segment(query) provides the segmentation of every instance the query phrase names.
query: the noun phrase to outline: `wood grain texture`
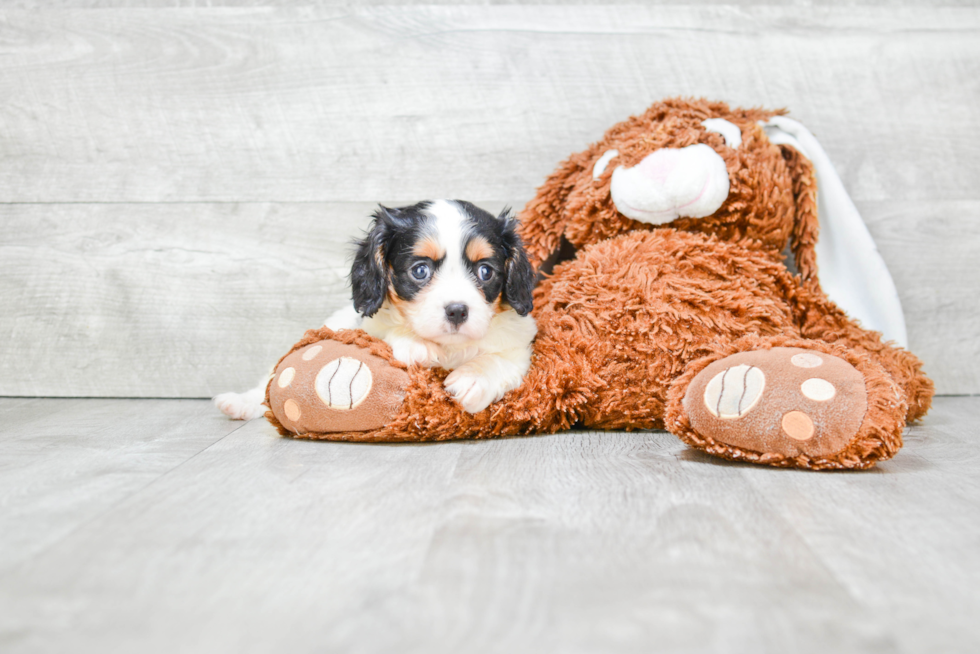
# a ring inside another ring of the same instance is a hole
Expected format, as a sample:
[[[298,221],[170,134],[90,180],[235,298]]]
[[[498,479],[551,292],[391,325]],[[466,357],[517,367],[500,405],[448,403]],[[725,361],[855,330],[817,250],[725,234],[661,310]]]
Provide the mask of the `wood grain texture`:
[[[977,263],[980,259],[980,202],[900,202],[859,202],[858,206],[895,281],[903,307],[909,334],[909,349],[923,360],[925,370],[934,381],[939,394],[980,394],[980,304],[977,300],[980,284]]]
[[[830,474],[760,468],[718,461],[688,449],[669,434],[572,432],[537,438],[395,446],[281,440],[263,420],[233,430],[202,401],[0,399],[0,434],[0,444],[18,443],[16,453],[0,448],[3,469],[28,465],[36,493],[19,493],[17,513],[5,516],[0,536],[0,639],[6,652],[393,652],[975,652],[978,647],[980,486],[976,477],[979,398],[939,398],[935,412],[907,433],[906,449],[871,472]],[[93,439],[99,421],[114,430],[110,446]],[[0,490],[7,498],[19,482],[2,476]],[[8,546],[28,536],[37,544],[28,550]],[[64,515],[85,516],[66,530]],[[106,478],[139,483],[105,484]],[[31,445],[34,430],[46,437]]]
[[[0,294],[3,299],[0,395],[196,397],[249,386],[299,335],[345,302],[346,245],[377,201],[396,204],[428,197],[462,197],[492,208],[523,205],[559,160],[597,138],[605,128],[661,97],[680,94],[724,98],[736,104],[786,106],[818,134],[863,213],[898,284],[907,315],[911,343],[944,393],[980,393],[980,320],[974,262],[980,254],[980,151],[975,79],[980,78],[980,9],[887,3],[888,7],[624,6],[376,6],[119,8],[121,3],[79,2],[115,8],[32,10],[29,2],[0,4]]]
[[[857,200],[976,199],[975,182],[980,176],[980,144],[964,135],[980,132],[973,81],[980,75],[980,8],[855,8],[802,11],[794,7],[498,7],[361,7],[5,12],[0,107],[4,165],[0,170],[0,202],[311,201],[369,201],[380,198],[466,197],[514,202],[528,197],[558,161],[596,139],[609,126],[664,96],[687,95],[724,98],[736,104],[787,106],[820,137]]]
[[[9,347],[4,349],[5,380],[0,383],[0,393],[16,395],[200,397],[231,389],[251,387],[308,328],[320,326],[332,311],[351,301],[347,285],[349,242],[365,224],[372,205],[277,204],[208,204],[9,205],[0,230],[0,289],[10,305],[0,323]]]
[[[251,386],[305,331],[351,300],[347,283],[349,241],[361,233],[374,206],[367,203],[229,204],[11,205],[0,228],[0,289],[9,306],[0,320],[0,336],[9,344],[0,357],[8,374],[0,378],[0,394],[53,396],[166,397],[200,397]],[[925,362],[941,393],[980,393],[980,307],[976,302],[975,263],[980,253],[980,202],[922,203],[869,203],[859,205],[899,287],[909,327],[911,347]],[[483,205],[499,212],[500,202]]]
[[[0,450],[0,531],[3,535],[1,573],[65,538],[88,522],[111,510],[117,502],[140,490],[239,427],[242,423],[213,421],[214,408],[193,400],[161,401],[129,405],[103,401],[20,399],[0,401]]]
[[[459,6],[482,5],[549,5],[568,6],[591,5],[635,5],[637,0],[606,0],[600,3],[595,0],[482,0],[0,0],[0,8],[35,10],[39,9],[182,8],[253,7],[297,7],[316,6],[320,7],[385,6],[448,5]],[[973,0],[808,0],[803,7],[852,7],[857,6],[878,7],[975,7]],[[738,7],[774,4],[770,0],[729,0],[722,2],[715,0],[690,0],[682,4],[676,0],[651,0],[643,4],[668,5],[720,5]]]

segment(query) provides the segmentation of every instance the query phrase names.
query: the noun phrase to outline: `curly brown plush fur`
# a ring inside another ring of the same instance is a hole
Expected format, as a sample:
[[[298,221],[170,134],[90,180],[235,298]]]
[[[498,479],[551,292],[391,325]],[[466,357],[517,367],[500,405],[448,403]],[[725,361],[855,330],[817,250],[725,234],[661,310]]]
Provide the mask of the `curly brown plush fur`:
[[[786,112],[755,109],[731,110],[725,103],[674,99],[655,104],[642,114],[628,119],[610,129],[602,139],[564,162],[547,180],[521,214],[521,233],[533,264],[537,265],[557,249],[561,235],[578,248],[630,231],[650,230],[656,227],[627,218],[619,213],[611,199],[609,189],[613,170],[618,165],[632,167],[650,153],[661,148],[680,148],[703,142],[716,150],[725,162],[731,183],[728,198],[713,215],[703,218],[679,218],[670,224],[670,228],[716,235],[723,240],[770,251],[778,258],[797,222],[792,167],[784,161],[781,148],[771,143],[758,122]],[[727,147],[722,136],[705,130],[700,123],[708,118],[724,118],[741,128],[743,142],[738,149]],[[592,178],[593,164],[604,152],[612,148],[620,152],[598,181]],[[802,210],[815,209],[815,204],[801,206]],[[801,242],[804,247],[813,243]]]
[[[573,259],[558,264],[536,289],[534,315],[539,328],[532,365],[522,385],[479,414],[467,414],[447,395],[442,384],[446,371],[411,367],[401,411],[380,430],[302,433],[302,437],[361,441],[425,441],[556,432],[577,425],[605,429],[667,428],[691,446],[724,458],[777,466],[822,469],[869,467],[899,451],[904,423],[925,415],[934,390],[916,357],[852,321],[820,291],[813,248],[818,234],[816,184],[810,163],[793,149],[773,145],[757,123],[781,112],[733,109],[722,103],[677,99],[664,101],[610,129],[601,140],[560,164],[521,214],[521,235],[536,266],[555,254],[564,240],[579,249]],[[683,403],[691,383],[704,368],[735,353],[760,352],[779,347],[798,348],[834,358],[863,376],[867,408],[859,427],[842,449],[811,455],[774,454],[762,439],[754,449],[736,446],[693,429]],[[596,180],[592,168],[604,151],[618,149],[616,165],[633,166],[657,148],[680,148],[697,143],[707,144],[723,158],[730,180],[729,196],[715,213],[703,218],[680,218],[661,226],[646,225],[619,214],[610,196],[611,166]],[[321,339],[356,342],[395,365],[386,346],[361,333],[323,330],[309,332],[297,347]],[[736,150],[700,124],[706,118],[723,118],[741,128],[743,142]],[[800,275],[790,275],[782,261],[782,250],[789,241]]]

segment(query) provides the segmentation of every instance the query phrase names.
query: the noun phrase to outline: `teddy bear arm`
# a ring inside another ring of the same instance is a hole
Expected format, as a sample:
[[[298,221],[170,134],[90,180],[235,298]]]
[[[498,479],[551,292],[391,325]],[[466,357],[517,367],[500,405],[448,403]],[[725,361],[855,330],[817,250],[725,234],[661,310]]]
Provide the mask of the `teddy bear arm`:
[[[539,269],[542,263],[559,250],[562,236],[566,228],[567,217],[564,209],[569,195],[574,190],[574,180],[585,171],[586,161],[586,153],[579,153],[564,161],[546,180],[538,189],[535,196],[526,206],[519,216],[519,233],[531,264],[535,269]]]
[[[782,145],[780,149],[784,160],[790,171],[793,182],[793,194],[795,202],[795,215],[790,237],[790,248],[793,253],[796,267],[804,283],[817,285],[817,265],[815,249],[819,233],[816,177],[811,162],[793,147]]]
[[[391,346],[359,330],[331,331],[328,327],[309,331],[278,363],[266,391],[267,419],[285,436],[315,439],[384,442],[429,441],[550,433],[571,427],[584,412],[584,407],[595,398],[594,387],[603,383],[594,376],[583,352],[570,346],[563,338],[546,333],[540,334],[529,357],[526,347],[501,360],[499,354],[470,362],[493,367],[496,374],[509,371],[512,388],[486,406],[486,401],[474,414],[454,394],[454,381],[476,370],[460,367],[460,374],[416,365],[408,366],[394,358]]]

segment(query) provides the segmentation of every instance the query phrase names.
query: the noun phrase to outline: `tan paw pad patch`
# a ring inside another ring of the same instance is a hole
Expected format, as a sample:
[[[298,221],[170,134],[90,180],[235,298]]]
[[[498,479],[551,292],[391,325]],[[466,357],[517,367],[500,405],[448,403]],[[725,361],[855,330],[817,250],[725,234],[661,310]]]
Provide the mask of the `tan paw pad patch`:
[[[797,348],[778,347],[773,349],[738,353],[711,363],[696,376],[687,390],[683,403],[694,431],[715,441],[754,452],[787,455],[829,456],[844,449],[858,432],[867,411],[867,394],[863,376],[851,365],[838,357]]]
[[[379,429],[389,422],[401,409],[409,379],[407,371],[390,365],[383,359],[355,345],[324,340],[298,349],[285,357],[279,364],[268,388],[270,408],[281,425],[295,434],[359,432]]]
[[[283,409],[288,419],[292,421],[296,421],[300,419],[302,412],[295,400],[289,399],[284,402]]]
[[[803,441],[810,439],[814,433],[814,425],[811,419],[805,413],[798,411],[792,411],[785,414],[781,421],[781,425],[785,434],[794,440]]]

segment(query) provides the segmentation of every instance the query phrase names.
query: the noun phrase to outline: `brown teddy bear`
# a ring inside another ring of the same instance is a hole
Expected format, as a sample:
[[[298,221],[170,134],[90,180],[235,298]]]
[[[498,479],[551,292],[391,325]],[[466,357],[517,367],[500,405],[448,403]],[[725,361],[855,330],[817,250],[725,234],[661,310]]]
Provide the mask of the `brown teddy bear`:
[[[533,315],[539,327],[531,367],[521,386],[476,415],[467,413],[444,391],[445,370],[403,365],[392,358],[390,346],[358,330],[310,330],[279,363],[267,389],[268,418],[285,436],[358,441],[425,441],[549,433],[577,426],[602,429],[666,429],[693,447],[731,460],[814,469],[866,468],[894,455],[901,446],[904,425],[926,414],[934,391],[915,356],[853,320],[821,290],[816,261],[832,263],[839,286],[863,322],[905,336],[893,286],[861,222],[834,224],[836,241],[857,254],[817,248],[818,202],[814,164],[826,156],[777,111],[733,109],[722,103],[678,99],[661,102],[610,129],[599,142],[561,163],[521,214],[520,233],[533,265],[554,269],[535,289]],[[837,199],[819,200],[836,212],[853,210],[837,178],[824,173],[820,180]],[[790,274],[783,262],[783,250],[788,242],[799,274]],[[858,274],[883,283],[861,292]]]

